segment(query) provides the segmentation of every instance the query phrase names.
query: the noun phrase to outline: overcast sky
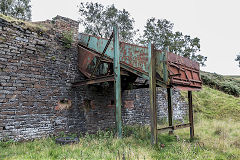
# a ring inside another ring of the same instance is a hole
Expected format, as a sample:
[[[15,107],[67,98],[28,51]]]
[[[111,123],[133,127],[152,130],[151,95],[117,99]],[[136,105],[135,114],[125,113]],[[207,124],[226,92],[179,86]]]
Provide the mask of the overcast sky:
[[[207,67],[201,67],[201,69],[205,71],[214,72],[225,75],[240,75],[240,69],[237,62],[233,60],[236,58],[236,54],[240,52],[240,0],[149,0],[145,1],[137,0],[94,0],[91,2],[98,2],[104,5],[108,5],[115,4],[116,8],[121,9],[125,8],[132,16],[135,20],[135,27],[143,31],[147,19],[153,17],[160,19],[164,18],[174,23],[174,30],[183,32],[183,33],[191,36],[200,38],[201,50],[200,54],[209,57],[206,63]],[[79,17],[77,5],[83,2],[88,2],[85,0],[32,0],[32,21],[40,21],[48,19],[51,19],[57,15],[59,15],[77,20]]]

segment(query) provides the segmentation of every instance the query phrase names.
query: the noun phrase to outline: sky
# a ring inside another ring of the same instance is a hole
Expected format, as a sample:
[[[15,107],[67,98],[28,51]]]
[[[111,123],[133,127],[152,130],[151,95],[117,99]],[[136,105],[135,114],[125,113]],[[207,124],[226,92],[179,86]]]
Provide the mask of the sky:
[[[155,17],[158,19],[166,19],[174,23],[174,31],[180,31],[187,35],[200,38],[201,49],[200,54],[208,57],[205,67],[201,67],[201,70],[224,75],[240,75],[240,69],[238,66],[238,62],[234,61],[238,53],[240,53],[240,0],[149,0],[145,1],[137,0],[92,0],[93,2],[97,2],[106,5],[114,4],[116,8],[122,10],[123,8],[127,10],[135,20],[135,28],[140,30],[142,32],[148,18]],[[47,19],[51,19],[57,15],[67,17],[76,20],[78,20],[80,16],[78,12],[78,5],[82,2],[91,2],[91,1],[81,0],[31,0],[32,10],[32,21],[43,21]],[[79,32],[83,32],[83,27],[80,26]]]

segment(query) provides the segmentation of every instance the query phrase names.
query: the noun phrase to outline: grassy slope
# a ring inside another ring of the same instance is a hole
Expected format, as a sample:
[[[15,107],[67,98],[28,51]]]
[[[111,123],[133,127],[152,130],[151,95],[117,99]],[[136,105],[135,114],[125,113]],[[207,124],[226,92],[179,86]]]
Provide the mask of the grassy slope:
[[[150,142],[150,130],[146,127],[124,127],[124,138],[121,140],[114,137],[112,132],[101,132],[96,135],[89,135],[80,138],[80,143],[72,145],[67,145],[61,146],[54,143],[54,138],[50,138],[21,143],[4,142],[0,143],[0,159],[93,159],[121,159],[118,157],[124,157],[128,159],[240,159],[240,122],[239,118],[240,104],[240,99],[223,93],[219,91],[204,86],[202,91],[193,93],[195,112],[195,133],[196,139],[192,142],[189,141],[189,128],[175,131],[175,135],[180,138],[173,136],[169,136],[167,133],[159,135],[159,143],[157,147],[151,147]]]
[[[210,88],[206,86],[203,86],[203,90],[199,92],[193,92],[193,103],[196,111],[200,113],[205,117],[209,118],[222,119],[229,119],[240,120],[240,97],[235,97],[231,95],[226,94],[220,91]]]

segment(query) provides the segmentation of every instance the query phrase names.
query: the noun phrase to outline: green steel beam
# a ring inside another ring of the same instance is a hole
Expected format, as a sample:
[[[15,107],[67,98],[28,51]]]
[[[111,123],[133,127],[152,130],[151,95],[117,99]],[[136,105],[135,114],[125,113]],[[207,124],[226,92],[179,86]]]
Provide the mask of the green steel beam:
[[[167,56],[169,51],[169,47],[167,47],[167,49],[164,54],[163,61],[163,79],[166,84],[168,84],[168,77],[167,62]]]
[[[121,112],[121,88],[120,65],[120,59],[119,61],[120,56],[119,43],[118,31],[118,27],[116,26],[114,26],[114,71],[115,81],[114,86],[115,90],[115,94],[116,112],[116,121],[117,131],[117,135],[120,139],[122,136],[122,129]]]
[[[154,45],[153,45],[150,43],[149,42],[148,49],[148,56],[149,72],[149,76],[150,98],[150,109],[151,127],[151,141],[152,145],[158,144],[157,143],[157,117],[156,100],[156,55],[154,51]]]

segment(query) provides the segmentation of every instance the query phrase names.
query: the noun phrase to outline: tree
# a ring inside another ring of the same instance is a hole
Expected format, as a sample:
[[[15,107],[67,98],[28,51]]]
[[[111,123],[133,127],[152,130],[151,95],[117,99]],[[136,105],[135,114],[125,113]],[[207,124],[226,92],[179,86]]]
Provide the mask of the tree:
[[[85,33],[105,38],[109,38],[112,32],[113,26],[118,24],[119,32],[120,41],[133,42],[133,39],[136,34],[137,30],[134,30],[134,19],[131,17],[129,12],[124,9],[122,10],[118,10],[114,5],[108,6],[106,7],[100,4],[96,3],[92,3],[85,2],[87,3],[81,3],[79,7],[79,12],[81,16],[80,21],[80,22],[85,28]]]
[[[240,66],[240,52],[238,56],[237,54],[237,58],[234,60],[237,61],[239,62],[239,68]]]
[[[1,0],[0,3],[0,13],[1,13],[7,16],[11,16],[16,18],[18,19],[27,20],[31,20],[31,8],[30,1],[32,0]]]
[[[145,27],[143,35],[139,38],[139,42],[146,45],[149,41],[150,42],[154,43],[156,48],[161,50],[165,50],[168,46],[170,51],[171,52],[175,53],[184,57],[186,57],[198,62],[202,65],[204,65],[204,63],[207,59],[207,57],[205,57],[199,54],[197,54],[200,49],[200,39],[196,37],[192,39],[189,35],[184,35],[180,32],[173,32],[173,30],[174,24],[169,21],[165,19],[160,19],[150,18],[152,19],[148,19]]]

